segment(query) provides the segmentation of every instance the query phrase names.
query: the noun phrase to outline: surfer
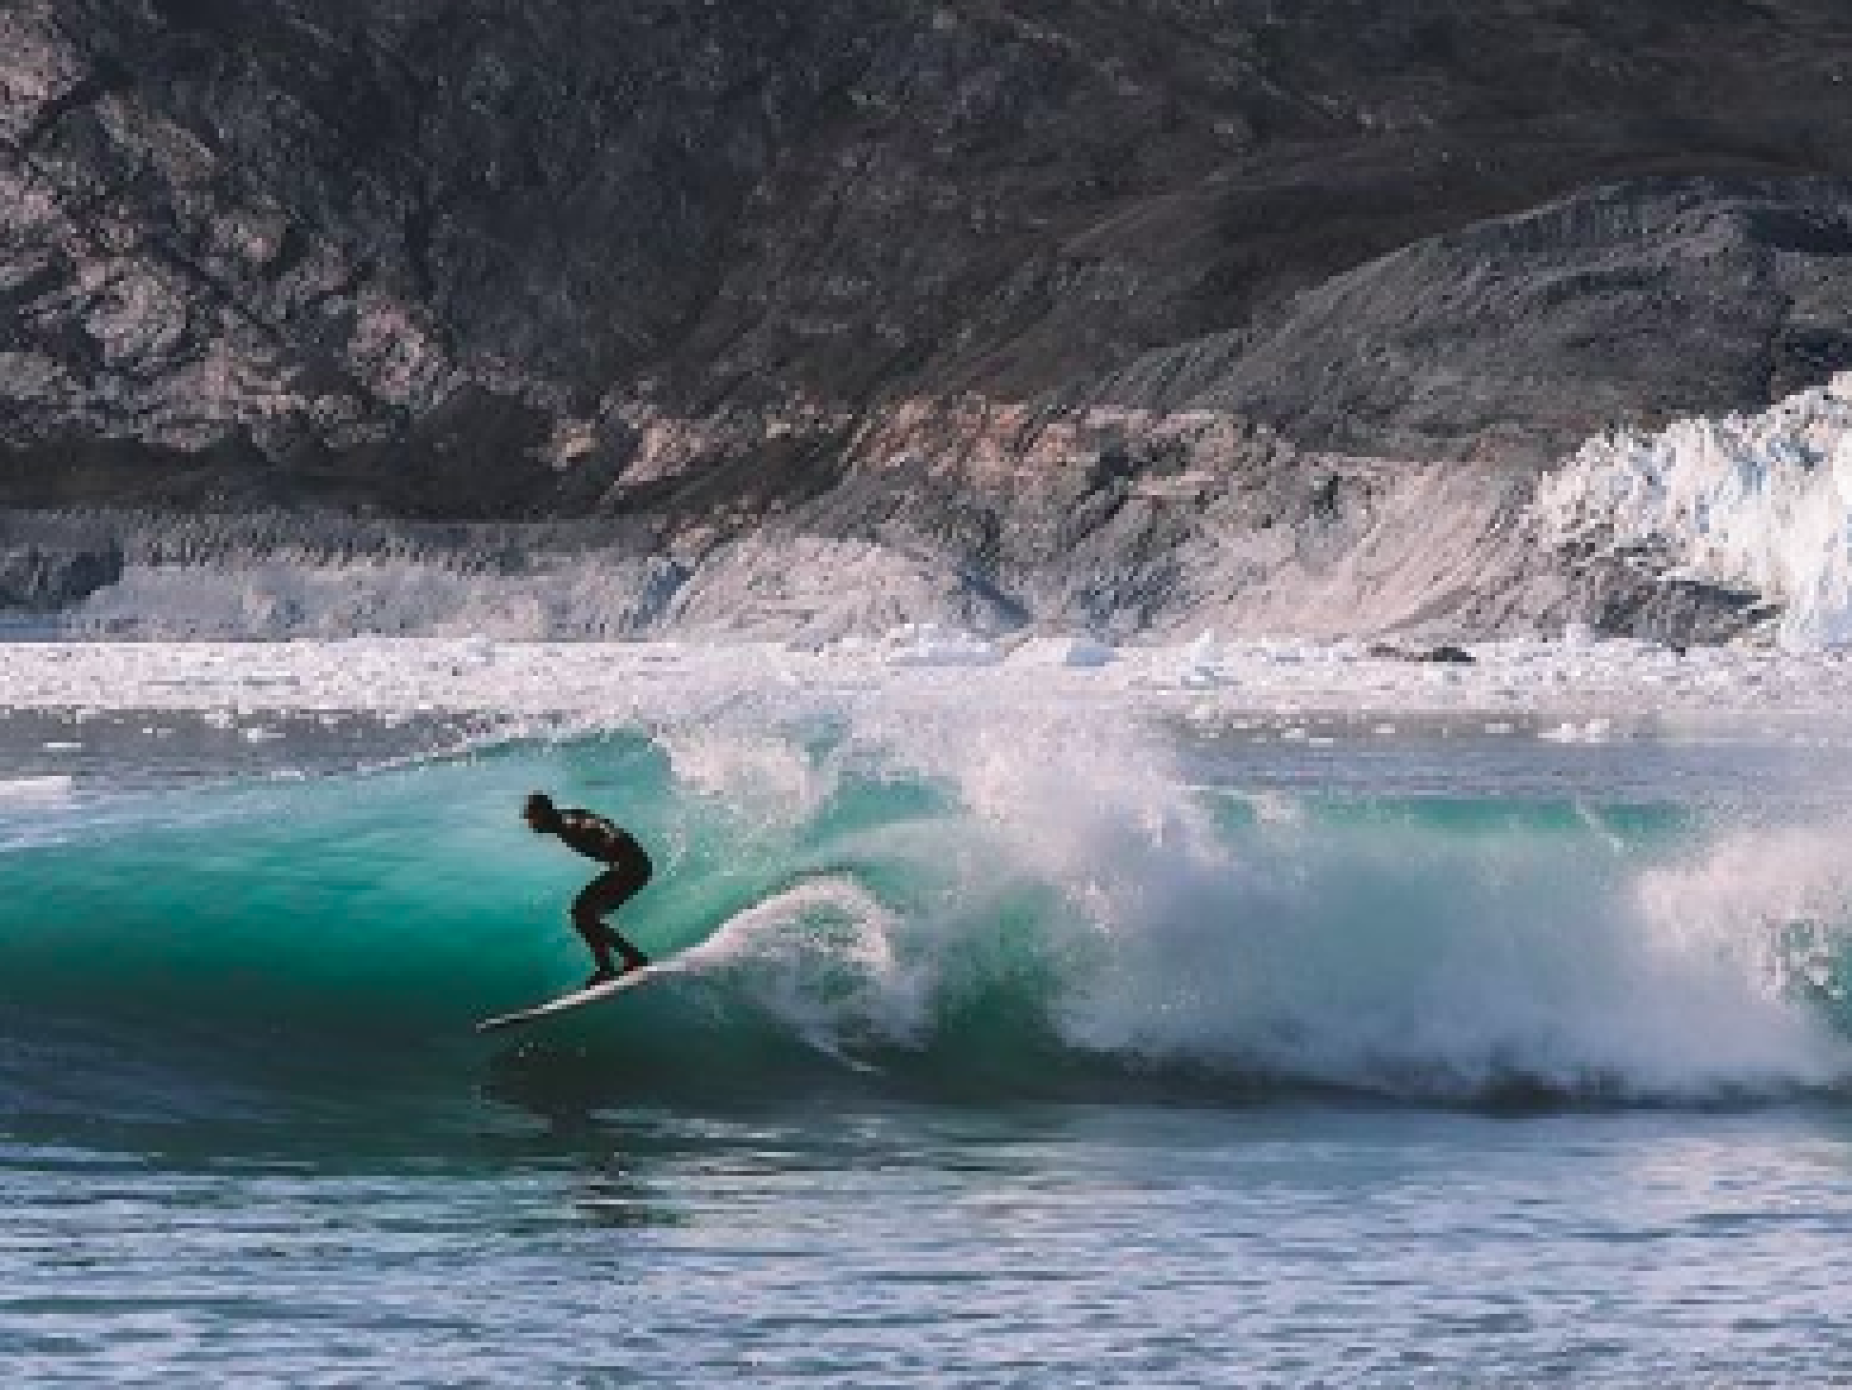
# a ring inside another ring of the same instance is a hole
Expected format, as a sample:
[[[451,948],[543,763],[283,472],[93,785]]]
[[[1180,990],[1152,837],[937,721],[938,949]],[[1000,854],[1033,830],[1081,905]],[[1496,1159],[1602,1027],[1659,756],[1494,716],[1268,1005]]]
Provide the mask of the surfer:
[[[590,949],[597,967],[586,988],[617,978],[622,973],[649,965],[649,957],[602,920],[642,889],[652,878],[652,863],[633,835],[605,818],[585,809],[558,809],[547,795],[536,792],[525,798],[522,817],[535,833],[555,835],[574,851],[610,866],[579,893],[571,906],[571,921]],[[623,956],[622,972],[613,962],[613,950]]]

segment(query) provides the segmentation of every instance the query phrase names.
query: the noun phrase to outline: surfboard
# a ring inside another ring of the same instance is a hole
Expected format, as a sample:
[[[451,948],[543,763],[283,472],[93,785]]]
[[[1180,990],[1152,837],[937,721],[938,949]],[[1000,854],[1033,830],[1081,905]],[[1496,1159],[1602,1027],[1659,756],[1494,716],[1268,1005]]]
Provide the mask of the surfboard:
[[[646,983],[668,972],[663,966],[645,966],[594,986],[548,1000],[528,1008],[484,1019],[475,1026],[478,1033],[490,1033],[584,1007]]]

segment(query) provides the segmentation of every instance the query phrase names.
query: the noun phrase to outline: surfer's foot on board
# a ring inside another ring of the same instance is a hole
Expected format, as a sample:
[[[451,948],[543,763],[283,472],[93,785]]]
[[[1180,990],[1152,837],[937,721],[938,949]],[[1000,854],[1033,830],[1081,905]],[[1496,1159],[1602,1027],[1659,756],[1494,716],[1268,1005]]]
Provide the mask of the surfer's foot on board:
[[[649,957],[638,951],[634,956],[626,957],[621,967],[601,963],[581,988],[590,989],[618,979],[627,974],[646,967],[652,963]]]
[[[617,973],[626,973],[633,970],[644,968],[652,963],[648,956],[625,940],[613,929],[606,926],[603,930],[603,942],[606,946],[619,952],[623,957],[623,965]]]

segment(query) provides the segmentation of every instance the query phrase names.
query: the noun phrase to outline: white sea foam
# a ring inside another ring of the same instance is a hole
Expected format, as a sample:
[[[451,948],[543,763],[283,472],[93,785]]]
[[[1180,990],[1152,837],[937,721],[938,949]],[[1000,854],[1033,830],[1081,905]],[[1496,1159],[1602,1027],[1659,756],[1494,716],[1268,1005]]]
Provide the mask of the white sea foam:
[[[781,829],[800,822],[815,812],[837,785],[834,769],[806,757],[802,747],[759,729],[703,722],[699,725],[664,729],[656,740],[669,758],[672,774],[680,785],[726,809],[727,813],[758,825],[774,823]]]
[[[979,719],[870,718],[855,731],[863,746],[884,748],[888,775],[923,775],[954,793],[943,813],[865,833],[831,850],[837,861],[875,863],[924,885],[904,907],[882,902],[849,869],[801,884],[738,916],[689,957],[701,970],[736,969],[740,987],[813,1040],[897,1048],[930,1045],[931,1021],[1002,981],[1035,981],[1039,1002],[1070,1049],[1117,1059],[1433,1097],[1472,1098],[1511,1084],[1627,1099],[1691,1100],[1832,1086],[1852,1077],[1852,1048],[1821,1009],[1852,938],[1852,877],[1838,851],[1844,829],[1737,830],[1656,855],[1629,848],[1591,811],[1582,826],[1549,832],[1513,824],[1458,836],[1412,820],[1350,824],[1268,813],[1234,836],[1184,783],[1167,747],[1133,727],[1001,710]]]
[[[1068,898],[1061,1022],[1072,1043],[1101,1051],[1396,1090],[1474,1095],[1513,1076],[1579,1093],[1606,1086],[1631,1094],[1698,1097],[1721,1089],[1824,1084],[1852,1072],[1852,1052],[1809,1005],[1785,992],[1781,932],[1797,920],[1811,923],[1843,949],[1852,914],[1839,861],[1818,852],[1833,836],[1803,836],[1804,853],[1777,839],[1756,882],[1788,875],[1796,886],[1777,898],[1740,888],[1735,870],[1754,839],[1731,840],[1688,866],[1649,871],[1617,858],[1590,864],[1586,844],[1517,834],[1465,841],[1382,825],[1349,834],[1278,816],[1235,844],[1214,830],[1157,750],[1130,737],[1098,739],[1078,758],[1059,732],[1041,743],[1015,729],[964,754],[963,792],[1008,845],[1006,863],[1032,866]]]
[[[917,1041],[928,1025],[932,963],[907,953],[909,942],[893,913],[852,879],[821,878],[797,884],[729,918],[712,936],[675,958],[676,971],[729,982],[813,1044],[831,1050],[866,1044],[906,1045]]]

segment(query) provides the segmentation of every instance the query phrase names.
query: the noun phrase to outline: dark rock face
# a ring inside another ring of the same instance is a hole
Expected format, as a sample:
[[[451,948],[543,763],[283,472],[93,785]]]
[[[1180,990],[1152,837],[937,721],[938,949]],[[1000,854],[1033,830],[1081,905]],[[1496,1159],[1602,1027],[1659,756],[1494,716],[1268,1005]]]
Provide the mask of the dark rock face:
[[[107,535],[80,539],[69,535],[24,539],[0,533],[0,610],[17,610],[33,613],[50,613],[85,598],[120,579],[125,565],[122,552]]]
[[[418,513],[480,514],[548,508],[557,460],[588,448],[583,424],[607,388],[661,367],[713,291],[742,205],[796,118],[834,84],[827,7],[387,4],[44,3],[0,10],[1,305],[8,490],[15,499],[59,497],[70,461],[110,478],[96,490],[176,501],[355,500]],[[197,461],[196,477],[176,494],[164,474],[177,453]],[[153,470],[124,450],[99,459],[90,441],[139,445]]]
[[[1762,403],[1852,363],[1852,10],[1834,0],[941,0],[372,0],[0,0],[0,506],[317,507],[428,519],[639,515],[681,559],[776,516],[828,536],[921,535],[973,578],[1092,613],[1150,616],[1174,603],[1198,524],[1175,498],[1137,496],[1147,479],[1211,473],[1198,501],[1233,527],[1304,523],[1311,564],[1370,509],[1297,474],[1325,453],[1532,464],[1604,425]],[[1006,471],[1059,466],[1027,487],[976,476],[973,449]],[[1207,414],[1247,444],[1178,443]],[[1093,419],[1046,449],[1049,422]]]
[[[1106,393],[1160,409],[1218,408],[1252,414],[1307,445],[1408,458],[1470,457],[1545,462],[1606,425],[1653,425],[1683,412],[1752,411],[1852,364],[1852,184],[1841,181],[1728,182],[1677,179],[1604,187],[1519,216],[1481,223],[1415,245],[1324,283],[1244,331],[1153,354],[1111,382]]]
[[[1752,591],[1707,583],[1666,573],[1664,568],[1604,557],[1574,568],[1575,585],[1581,591],[1576,610],[1587,614],[1593,628],[1603,633],[1633,637],[1679,647],[1729,641],[1780,615],[1780,609]]]

